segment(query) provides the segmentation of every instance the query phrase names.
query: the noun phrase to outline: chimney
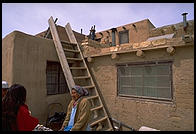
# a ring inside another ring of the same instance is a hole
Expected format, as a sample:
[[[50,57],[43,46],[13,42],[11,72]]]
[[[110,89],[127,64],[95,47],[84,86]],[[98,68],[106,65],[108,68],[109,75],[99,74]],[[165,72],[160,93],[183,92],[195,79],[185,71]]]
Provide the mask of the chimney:
[[[189,13],[183,13],[182,15],[183,17],[183,21],[184,29],[186,32],[186,28],[188,27],[187,19],[186,21],[186,15]]]

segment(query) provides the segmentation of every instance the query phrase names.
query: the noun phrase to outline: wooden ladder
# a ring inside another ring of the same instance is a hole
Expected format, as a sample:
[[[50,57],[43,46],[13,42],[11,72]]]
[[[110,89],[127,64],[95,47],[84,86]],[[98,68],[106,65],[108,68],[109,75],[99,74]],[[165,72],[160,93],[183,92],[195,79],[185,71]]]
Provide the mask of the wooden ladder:
[[[104,104],[103,103],[97,88],[96,87],[94,82],[89,71],[79,45],[77,42],[74,34],[69,23],[65,26],[65,29],[69,38],[70,42],[60,41],[56,27],[52,17],[48,20],[50,28],[50,29],[57,52],[67,84],[71,94],[71,89],[74,85],[78,85],[83,87],[87,89],[90,95],[85,97],[90,101],[91,105],[92,117],[91,116],[90,126],[94,132],[95,131],[97,130],[104,131],[113,131],[114,129],[112,125],[112,123],[109,117]]]

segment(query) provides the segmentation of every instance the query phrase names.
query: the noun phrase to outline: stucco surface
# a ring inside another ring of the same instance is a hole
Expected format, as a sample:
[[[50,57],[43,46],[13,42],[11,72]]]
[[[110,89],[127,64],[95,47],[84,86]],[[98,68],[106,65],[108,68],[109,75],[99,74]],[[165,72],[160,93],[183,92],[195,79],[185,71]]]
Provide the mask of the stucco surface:
[[[113,60],[110,55],[102,56],[95,57],[93,63],[88,63],[91,71],[97,82],[103,96],[108,109],[112,117],[138,130],[142,126],[146,126],[160,130],[165,131],[185,130],[190,131],[194,130],[194,58],[193,46],[187,46],[183,47],[176,48],[175,54],[172,56],[167,53],[165,49],[161,49],[145,51],[145,58],[137,57],[135,53],[124,53],[119,55],[119,59]],[[173,60],[172,70],[173,74],[172,76],[173,82],[173,101],[165,101],[145,99],[138,98],[124,97],[117,96],[117,72],[116,63],[142,62],[145,61],[157,61],[161,60]]]

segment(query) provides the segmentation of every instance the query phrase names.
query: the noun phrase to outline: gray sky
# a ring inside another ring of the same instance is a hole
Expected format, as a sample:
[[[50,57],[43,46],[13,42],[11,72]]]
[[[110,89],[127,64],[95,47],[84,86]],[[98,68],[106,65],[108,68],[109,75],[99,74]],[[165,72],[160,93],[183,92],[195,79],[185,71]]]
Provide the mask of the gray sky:
[[[90,30],[91,26],[96,25],[96,32],[98,32],[123,25],[140,21],[145,19],[149,19],[155,27],[160,27],[173,24],[178,23],[183,21],[182,13],[187,12],[187,20],[194,20],[194,3],[2,3],[2,39],[8,34],[16,30],[29,34],[34,35],[48,29],[48,19],[52,16],[54,20],[58,17],[57,25],[65,26],[69,22],[73,30],[80,32],[83,28],[83,34],[88,35]]]

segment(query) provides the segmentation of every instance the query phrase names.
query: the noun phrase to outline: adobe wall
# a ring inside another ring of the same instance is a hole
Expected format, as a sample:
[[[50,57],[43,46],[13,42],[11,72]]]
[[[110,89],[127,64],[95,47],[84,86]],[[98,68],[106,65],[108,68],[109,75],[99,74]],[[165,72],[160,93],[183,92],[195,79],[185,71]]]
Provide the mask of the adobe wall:
[[[47,61],[59,61],[53,41],[49,39],[45,39],[29,35],[23,33],[18,31],[14,31],[3,39],[3,46],[2,51],[6,51],[2,53],[2,80],[8,80],[9,84],[19,83],[23,85],[27,90],[27,103],[31,112],[33,116],[37,117],[41,123],[45,125],[45,122],[47,118],[47,105],[53,102],[57,102],[61,103],[64,107],[63,109],[66,111],[67,106],[71,98],[69,93],[65,94],[53,95],[47,96],[46,81],[46,65]]]
[[[193,45],[189,46],[181,47],[176,47],[174,55],[172,56],[167,53],[165,48],[161,49],[157,49],[145,51],[145,57],[138,57],[135,52],[124,53],[120,54],[119,59],[111,60],[111,55],[99,56],[93,57],[93,62],[88,63],[89,66],[92,73],[95,78],[99,88],[103,96],[108,109],[112,117],[138,130],[142,126],[146,126],[157,129],[163,131],[173,131],[177,130],[192,131],[194,130],[194,50],[194,46]],[[157,61],[160,60],[173,60],[173,64],[172,68],[173,74],[173,90],[174,98],[172,102],[146,99],[133,98],[121,97],[117,96],[117,72],[116,63],[138,62],[149,61]]]
[[[116,27],[117,31],[116,33],[115,31],[116,45],[120,45],[119,42],[119,32],[124,30],[123,27],[125,27],[128,31],[129,29],[129,43],[136,43],[141,42],[147,40],[147,39],[149,36],[149,32],[153,27],[154,29],[154,27],[151,22],[147,19],[145,20],[144,20],[133,23],[128,24],[121,26]],[[105,40],[108,35],[109,37],[109,42],[112,42],[112,33],[111,29],[106,30],[102,31],[101,32],[103,34],[103,38],[102,38],[101,43],[105,43],[102,41]],[[99,32],[96,33],[96,38],[101,38],[102,36],[98,33],[101,33]],[[109,31],[109,35],[108,33]]]
[[[12,72],[13,68],[12,64],[13,62],[13,54],[14,44],[13,46],[15,38],[14,34],[10,34],[8,35],[4,38],[3,37],[2,44],[2,80],[6,80],[8,82],[9,86],[12,84],[13,78],[12,80],[13,76]]]
[[[59,25],[56,26],[57,30],[57,31],[59,35],[60,40],[67,41],[69,42],[69,39],[65,29],[66,28]],[[79,44],[81,44],[82,40],[86,39],[85,38],[85,35],[83,34],[79,34],[81,33],[75,32],[73,29],[73,32],[75,36],[78,43]],[[47,31],[44,31],[35,35],[37,37],[44,37],[44,36],[46,32]],[[48,36],[48,38],[49,38],[53,39],[52,38],[51,32]]]

